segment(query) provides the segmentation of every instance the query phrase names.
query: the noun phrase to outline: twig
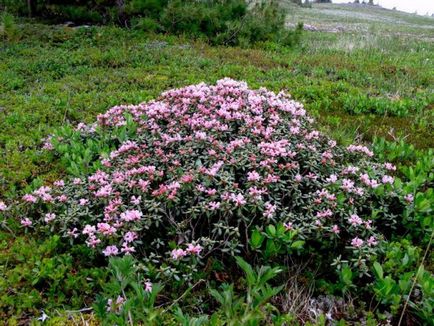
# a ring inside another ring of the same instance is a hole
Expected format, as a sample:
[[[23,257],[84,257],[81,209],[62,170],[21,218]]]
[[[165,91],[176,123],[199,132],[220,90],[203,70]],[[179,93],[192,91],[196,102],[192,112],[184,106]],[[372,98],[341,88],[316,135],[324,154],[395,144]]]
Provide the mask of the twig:
[[[188,288],[182,295],[171,303],[164,311],[165,312],[166,312],[178,302],[186,295],[193,290],[196,286],[205,281],[204,279],[200,279],[199,281],[195,283],[192,287]]]
[[[131,314],[131,310],[128,310],[128,319],[131,326],[135,325],[133,323],[133,322]],[[127,299],[124,289],[122,289],[122,293],[125,300],[127,300]]]
[[[77,310],[65,310],[66,313],[79,313],[84,312],[91,311],[94,309],[91,307],[87,307],[89,308],[85,308]]]

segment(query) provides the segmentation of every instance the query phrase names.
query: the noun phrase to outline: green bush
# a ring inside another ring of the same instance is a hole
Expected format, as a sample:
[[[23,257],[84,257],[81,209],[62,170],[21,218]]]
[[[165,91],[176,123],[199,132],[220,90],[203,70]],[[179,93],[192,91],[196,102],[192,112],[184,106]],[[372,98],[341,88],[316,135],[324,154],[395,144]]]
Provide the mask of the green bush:
[[[302,29],[300,24],[295,31],[285,30],[285,14],[276,1],[261,1],[250,8],[247,2],[243,0],[130,0],[121,5],[114,1],[104,0],[96,2],[83,0],[77,1],[56,1],[39,1],[32,14],[52,20],[56,22],[72,21],[79,24],[84,23],[100,24],[109,23],[117,24],[151,32],[162,32],[204,38],[213,44],[236,45],[247,46],[260,42],[270,41],[280,43],[286,46],[290,46],[298,42]],[[17,4],[8,5],[8,10],[22,15],[25,7],[20,0]],[[32,11],[29,6],[26,11]]]

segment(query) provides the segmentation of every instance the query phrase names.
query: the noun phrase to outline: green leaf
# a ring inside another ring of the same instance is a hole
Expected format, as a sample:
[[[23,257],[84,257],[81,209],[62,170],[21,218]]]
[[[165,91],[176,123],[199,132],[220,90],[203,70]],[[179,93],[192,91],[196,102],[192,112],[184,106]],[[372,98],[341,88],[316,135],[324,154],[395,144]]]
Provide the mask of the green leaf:
[[[382,267],[378,262],[374,262],[373,266],[374,270],[374,272],[377,278],[379,279],[383,279],[383,271]]]
[[[296,241],[291,244],[291,248],[294,249],[301,249],[305,242],[306,241],[300,240],[298,240]]]
[[[266,243],[266,248],[265,255],[268,257],[275,255],[277,252],[277,248],[275,243],[272,239],[268,239]]]
[[[260,248],[265,237],[263,236],[259,230],[255,229],[252,233],[252,235],[250,241],[251,246],[253,249],[257,249]]]
[[[276,235],[276,229],[274,225],[268,225],[266,228],[267,234],[273,237]]]

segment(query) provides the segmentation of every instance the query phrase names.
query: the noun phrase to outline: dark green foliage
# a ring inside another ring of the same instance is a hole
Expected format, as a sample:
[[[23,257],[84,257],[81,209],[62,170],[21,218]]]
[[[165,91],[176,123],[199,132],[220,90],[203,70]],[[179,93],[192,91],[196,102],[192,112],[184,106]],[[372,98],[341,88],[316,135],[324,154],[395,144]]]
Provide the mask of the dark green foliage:
[[[24,313],[39,314],[39,309],[51,309],[60,305],[74,309],[82,308],[85,303],[90,304],[93,299],[93,291],[99,290],[105,282],[106,271],[98,266],[92,258],[92,253],[88,248],[81,246],[72,249],[64,244],[62,239],[58,236],[49,237],[42,241],[27,239],[27,236],[19,236],[14,239],[7,233],[1,233],[0,269],[3,271],[0,275],[0,319],[4,320],[11,316],[18,316]],[[65,250],[66,246],[70,248]]]
[[[295,31],[285,29],[284,13],[276,1],[260,1],[250,9],[246,0],[132,0],[121,2],[111,0],[93,1],[82,0],[78,1],[71,0],[67,1],[53,0],[55,1],[38,1],[34,15],[39,16],[57,22],[71,21],[78,24],[86,23],[97,24],[113,23],[123,26],[130,26],[148,32],[160,32],[185,35],[204,38],[213,44],[236,45],[248,46],[257,42],[274,41],[289,46],[298,42],[302,29],[300,25]],[[21,15],[25,7],[22,3],[23,0],[13,5],[8,3],[7,9]]]

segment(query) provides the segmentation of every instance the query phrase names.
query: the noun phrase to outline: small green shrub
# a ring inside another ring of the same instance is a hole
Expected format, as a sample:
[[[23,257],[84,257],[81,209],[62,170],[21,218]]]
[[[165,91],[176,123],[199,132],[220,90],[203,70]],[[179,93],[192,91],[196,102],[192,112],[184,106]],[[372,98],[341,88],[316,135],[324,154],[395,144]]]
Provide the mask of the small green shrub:
[[[111,273],[111,280],[105,284],[103,294],[98,296],[94,305],[94,310],[96,315],[104,324],[111,325],[135,325],[141,323],[148,325],[161,325],[162,310],[155,307],[157,296],[161,289],[161,285],[144,280],[136,268],[136,263],[130,255],[122,258],[111,258],[109,264],[109,269]]]
[[[373,269],[374,281],[372,285],[372,290],[382,306],[380,310],[385,309],[395,315],[403,308],[406,300],[409,300],[409,305],[418,316],[425,322],[429,320],[434,304],[434,276],[424,269],[424,265],[421,262],[421,249],[413,246],[407,240],[401,240],[403,241],[390,243],[386,248],[385,259],[381,264],[376,261],[373,265]]]
[[[413,98],[401,99],[394,99],[396,100],[380,97],[371,97],[364,95],[343,95],[343,107],[346,112],[357,115],[364,114],[371,114],[387,116],[406,117],[412,114],[420,114],[428,104],[428,99],[422,96],[417,96]]]
[[[0,14],[0,38],[2,38],[6,40],[7,41],[17,41],[20,37],[20,31],[15,21],[15,19],[13,15],[5,11],[4,12]]]

